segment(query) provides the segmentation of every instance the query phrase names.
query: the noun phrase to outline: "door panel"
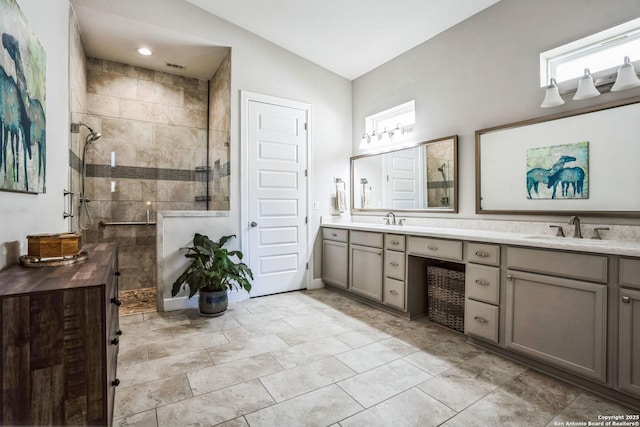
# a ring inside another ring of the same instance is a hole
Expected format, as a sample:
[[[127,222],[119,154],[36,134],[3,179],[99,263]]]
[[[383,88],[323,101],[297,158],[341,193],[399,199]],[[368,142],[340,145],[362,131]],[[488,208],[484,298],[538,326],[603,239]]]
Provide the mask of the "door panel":
[[[248,212],[248,220],[251,224],[248,234],[249,246],[249,264],[255,276],[251,296],[257,296],[306,288],[307,278],[307,223],[306,166],[308,137],[306,127],[308,110],[288,106],[249,100],[247,111],[247,146]]]
[[[387,182],[387,191],[386,189],[387,206],[392,206],[392,209],[414,209],[423,207],[423,192],[421,186],[422,181],[421,176],[422,172],[420,163],[422,148],[415,148],[412,150],[403,150],[396,152],[389,153],[387,156],[386,168]]]

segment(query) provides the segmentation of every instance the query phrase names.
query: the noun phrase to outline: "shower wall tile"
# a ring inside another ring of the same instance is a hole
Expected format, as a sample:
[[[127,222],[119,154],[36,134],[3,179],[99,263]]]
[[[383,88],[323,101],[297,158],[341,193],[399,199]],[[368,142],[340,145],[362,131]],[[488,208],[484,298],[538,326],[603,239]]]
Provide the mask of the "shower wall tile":
[[[87,67],[87,71],[91,70],[96,71],[103,71],[103,60],[97,58],[87,57],[86,60]]]
[[[138,100],[148,102],[167,105],[180,106],[185,105],[184,98],[188,89],[182,87],[169,85],[151,81],[144,81],[142,80],[138,82]],[[206,107],[206,99],[198,105],[205,105]]]
[[[154,76],[153,81],[160,83],[187,88],[197,89],[201,87],[201,82],[207,83],[205,81],[201,81],[197,79],[166,73],[159,71],[154,71]],[[205,88],[206,91],[206,85]]]
[[[131,65],[114,62],[106,60],[103,60],[101,70],[113,74],[117,74],[133,78],[139,80],[153,80],[153,70],[143,68]]]
[[[120,118],[141,121],[158,123],[164,123],[168,122],[169,106],[150,102],[146,102],[137,100],[121,99],[120,102]]]
[[[189,108],[173,107],[169,107],[169,114],[168,123],[174,125],[201,128],[207,129],[207,112],[203,110]]]
[[[143,146],[136,146],[135,149],[135,166],[141,167],[154,168],[158,167],[158,158],[159,154],[156,149],[152,150],[147,147]]]
[[[195,169],[194,150],[190,150],[177,148],[158,148],[158,167],[163,168],[191,170]]]
[[[105,117],[120,117],[120,98],[112,96],[103,95],[91,93],[87,93],[86,97],[87,101],[87,105],[86,112],[89,114]]]
[[[152,146],[154,143],[154,124],[150,123],[131,120],[104,118],[102,121],[102,129],[103,139],[110,142],[123,143]]]
[[[155,267],[145,267],[135,266],[137,267],[124,268],[120,269],[122,274],[119,279],[119,290],[131,290],[149,287],[149,284],[155,283]]]
[[[156,126],[156,142],[158,147],[192,148],[206,148],[207,132],[205,128],[197,129],[199,128],[170,125],[162,125],[160,124]]]
[[[230,99],[231,69],[230,52],[222,62],[220,66],[212,78],[209,83],[210,89],[210,98],[209,113],[210,117],[209,124],[210,129],[228,132],[230,124],[229,116],[230,114]]]
[[[137,95],[137,80],[132,78],[116,74],[111,74],[91,69],[89,68],[87,78],[87,91],[90,93],[113,96],[124,98],[135,99]]]
[[[185,88],[183,95],[183,104],[175,104],[178,105],[183,105],[184,107],[203,110],[207,111],[208,92],[206,89],[204,90],[189,88]]]

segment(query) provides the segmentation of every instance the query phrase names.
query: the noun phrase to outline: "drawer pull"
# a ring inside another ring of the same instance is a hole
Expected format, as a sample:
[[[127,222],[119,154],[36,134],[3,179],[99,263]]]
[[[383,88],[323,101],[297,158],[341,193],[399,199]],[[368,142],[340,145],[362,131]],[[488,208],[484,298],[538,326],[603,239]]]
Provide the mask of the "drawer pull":
[[[121,306],[122,302],[117,298],[113,297],[115,298],[111,298],[111,303],[112,303],[117,306]]]
[[[399,265],[399,263],[394,261],[395,262],[390,262],[390,265],[394,267],[398,267]]]
[[[115,387],[119,386],[120,382],[120,380],[118,379],[116,379],[111,382],[111,385]]]
[[[122,331],[122,330],[118,330],[116,333],[116,335],[120,336],[120,334],[121,336],[123,332]]]
[[[631,302],[631,298],[628,296],[623,296],[622,298],[622,302],[625,303],[629,303]]]
[[[480,323],[484,324],[488,323],[488,320],[484,318],[479,316],[475,316],[474,319],[475,320]]]
[[[119,271],[117,271],[113,274],[116,274],[114,275],[118,277],[121,276],[122,273]]]
[[[482,286],[489,286],[490,284],[490,282],[486,280],[482,279],[477,279],[476,278],[475,283]]]
[[[115,337],[117,338],[112,339],[111,342],[112,345],[118,345],[119,343],[119,338]]]
[[[511,281],[513,280],[513,276],[511,275],[506,275],[507,280]]]
[[[394,296],[397,296],[398,294],[398,292],[394,290],[390,290],[389,293]]]
[[[437,251],[438,249],[438,247],[437,246],[429,245],[428,244],[427,249],[434,251]]]
[[[391,244],[396,246],[400,244],[400,243],[401,242],[397,241],[393,240],[395,241],[391,241]]]
[[[479,257],[486,258],[490,256],[490,254],[486,252],[481,251],[477,251],[476,250],[475,255]]]
[[[334,237],[337,237],[337,234],[336,233],[332,233],[330,234]]]

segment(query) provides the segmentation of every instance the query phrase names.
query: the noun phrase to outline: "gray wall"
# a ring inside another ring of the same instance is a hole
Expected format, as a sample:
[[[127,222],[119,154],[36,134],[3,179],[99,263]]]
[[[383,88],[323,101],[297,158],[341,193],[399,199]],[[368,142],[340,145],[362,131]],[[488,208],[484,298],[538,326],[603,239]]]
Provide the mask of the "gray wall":
[[[640,2],[636,0],[618,0],[611,2],[588,0],[502,0],[496,4],[389,62],[353,81],[353,153],[357,154],[366,116],[412,99],[416,99],[416,125],[413,135],[416,141],[428,140],[455,134],[459,135],[459,201],[460,213],[443,216],[510,219],[529,219],[533,218],[475,215],[475,130],[603,103],[611,100],[640,95],[640,88],[616,93],[608,93],[594,99],[582,101],[567,101],[563,106],[550,109],[539,108],[545,92],[539,86],[539,53],[640,16]],[[534,220],[548,220],[537,216]]]

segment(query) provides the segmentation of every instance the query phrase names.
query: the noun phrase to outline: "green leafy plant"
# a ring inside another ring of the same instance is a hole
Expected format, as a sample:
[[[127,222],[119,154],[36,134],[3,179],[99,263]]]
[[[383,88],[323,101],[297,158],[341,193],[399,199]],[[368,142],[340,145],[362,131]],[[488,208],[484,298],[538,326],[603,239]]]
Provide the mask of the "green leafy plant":
[[[223,247],[231,238],[235,238],[235,235],[222,236],[218,242],[211,241],[208,236],[196,233],[193,239],[193,247],[182,248],[188,250],[185,256],[193,260],[183,273],[175,281],[172,288],[172,296],[176,296],[182,287],[189,287],[189,299],[201,289],[208,292],[214,292],[226,290],[243,289],[250,293],[251,285],[249,279],[253,279],[253,274],[249,267],[242,262],[243,254],[239,250],[229,251]],[[237,262],[232,258],[238,258]]]

